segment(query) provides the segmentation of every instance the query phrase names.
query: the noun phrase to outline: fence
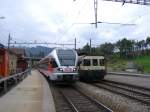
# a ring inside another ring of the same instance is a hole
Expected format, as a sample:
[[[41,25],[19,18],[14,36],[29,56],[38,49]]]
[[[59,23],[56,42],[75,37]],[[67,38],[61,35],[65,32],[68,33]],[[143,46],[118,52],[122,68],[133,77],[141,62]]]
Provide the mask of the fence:
[[[17,83],[25,78],[31,70],[29,69],[26,70],[26,71],[12,75],[7,77],[3,78],[0,79],[0,89],[5,92],[7,92],[8,88],[9,87],[15,85],[13,84],[17,84]],[[11,84],[11,85],[10,86],[10,84]]]

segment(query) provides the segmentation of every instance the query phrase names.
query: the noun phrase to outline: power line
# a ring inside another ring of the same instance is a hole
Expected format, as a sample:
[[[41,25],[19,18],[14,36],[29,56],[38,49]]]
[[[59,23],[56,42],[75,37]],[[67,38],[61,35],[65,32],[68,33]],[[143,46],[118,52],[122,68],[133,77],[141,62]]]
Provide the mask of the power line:
[[[57,45],[55,46],[59,45],[63,46],[68,45],[66,46],[70,45],[68,46],[74,46],[76,50],[77,43],[76,40],[76,37],[74,41],[76,42],[72,43],[59,43],[45,42],[35,42],[37,41],[31,42],[18,42],[14,41],[16,42],[11,42],[12,39],[9,33],[8,42],[8,50],[11,44],[12,45],[40,45],[38,44],[43,45]]]
[[[16,42],[16,41],[12,43],[8,43],[11,44],[21,44],[19,45],[24,44],[24,45],[27,44],[29,45],[30,44],[38,45],[36,44],[44,44],[57,45],[75,45],[71,43],[63,43],[65,44],[55,43],[43,42],[38,42],[40,43],[36,42],[37,43],[33,42]]]
[[[122,6],[123,5],[126,3],[134,4],[143,5],[150,5],[150,1],[148,0],[104,0],[102,1],[107,1],[118,2],[122,2]]]
[[[84,4],[83,2],[83,7],[82,5],[80,9],[79,9],[77,14],[74,20],[75,21],[76,21],[82,10],[86,5],[88,3],[87,0],[85,0]],[[62,35],[62,39],[69,31],[75,24],[73,21],[70,26],[66,29]],[[75,2],[74,0],[73,2]]]

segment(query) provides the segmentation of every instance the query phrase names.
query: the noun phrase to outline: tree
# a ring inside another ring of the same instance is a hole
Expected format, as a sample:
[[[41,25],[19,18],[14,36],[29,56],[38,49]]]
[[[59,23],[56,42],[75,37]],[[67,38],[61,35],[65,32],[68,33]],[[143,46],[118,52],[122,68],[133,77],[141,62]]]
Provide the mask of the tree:
[[[82,48],[82,51],[88,54],[90,53],[90,47],[88,43]]]
[[[102,54],[106,56],[111,55],[114,53],[114,48],[115,48],[114,44],[110,43],[104,43],[106,44],[101,44],[100,46],[100,50]]]
[[[128,40],[125,38],[123,38],[123,39],[116,42],[116,46],[119,50],[120,52],[120,56],[123,57],[127,57],[133,54],[134,45],[134,41],[130,40]]]
[[[141,46],[141,50],[144,50],[146,43],[145,45],[145,40],[143,40],[139,41],[139,42]]]
[[[147,37],[146,42],[147,47],[146,52],[148,55],[150,52],[149,48],[150,46],[150,37]]]
[[[147,49],[150,45],[150,37],[147,37],[146,41],[147,47]]]

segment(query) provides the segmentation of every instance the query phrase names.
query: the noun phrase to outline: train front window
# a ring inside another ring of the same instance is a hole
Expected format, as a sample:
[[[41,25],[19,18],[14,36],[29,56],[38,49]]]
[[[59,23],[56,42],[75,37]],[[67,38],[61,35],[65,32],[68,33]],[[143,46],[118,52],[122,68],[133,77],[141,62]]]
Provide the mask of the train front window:
[[[75,66],[75,62],[76,56],[75,52],[72,51],[74,50],[59,50],[57,51],[59,62],[60,60],[60,64],[63,66]]]
[[[60,60],[60,64],[63,66],[74,66],[75,64],[75,60],[73,59],[58,59]]]
[[[84,59],[83,64],[85,66],[90,66],[90,59]]]
[[[93,66],[98,66],[98,60],[97,59],[93,59]]]

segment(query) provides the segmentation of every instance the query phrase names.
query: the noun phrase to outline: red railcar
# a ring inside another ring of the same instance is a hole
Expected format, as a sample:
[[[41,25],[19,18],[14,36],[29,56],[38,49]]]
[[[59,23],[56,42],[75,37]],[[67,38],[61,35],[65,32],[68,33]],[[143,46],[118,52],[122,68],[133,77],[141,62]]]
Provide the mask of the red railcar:
[[[17,70],[20,71],[25,71],[27,69],[28,65],[27,60],[22,58],[19,58],[17,61]]]
[[[8,76],[9,72],[9,64],[8,53],[7,49],[3,48],[0,48],[0,77],[4,77]]]
[[[26,70],[28,66],[27,60],[23,58],[22,57],[17,55],[17,52],[14,52],[11,50],[10,49],[8,53],[8,49],[7,49],[3,46],[0,44],[0,78],[2,77],[6,77],[13,74],[20,72],[22,72]]]

